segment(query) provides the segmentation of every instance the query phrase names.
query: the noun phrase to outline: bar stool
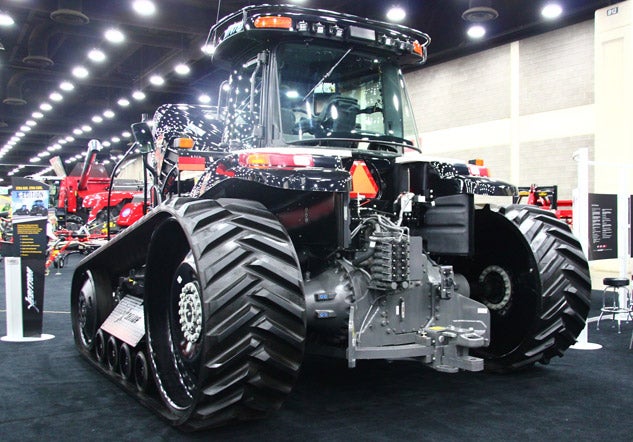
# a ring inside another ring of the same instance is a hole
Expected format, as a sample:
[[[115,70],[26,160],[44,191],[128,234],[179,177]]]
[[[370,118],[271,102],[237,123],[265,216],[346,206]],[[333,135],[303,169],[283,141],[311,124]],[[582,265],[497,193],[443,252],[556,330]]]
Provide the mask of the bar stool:
[[[597,323],[597,330],[599,330],[599,325],[604,313],[612,315],[612,320],[615,320],[616,314],[627,314],[627,319],[633,319],[631,312],[631,294],[629,288],[628,289],[629,282],[628,278],[612,277],[603,278],[603,283],[605,287],[602,293],[602,304],[601,311]],[[626,305],[621,306],[619,300],[619,289],[624,288],[626,295]],[[618,333],[621,333],[620,324],[622,319],[618,318]]]

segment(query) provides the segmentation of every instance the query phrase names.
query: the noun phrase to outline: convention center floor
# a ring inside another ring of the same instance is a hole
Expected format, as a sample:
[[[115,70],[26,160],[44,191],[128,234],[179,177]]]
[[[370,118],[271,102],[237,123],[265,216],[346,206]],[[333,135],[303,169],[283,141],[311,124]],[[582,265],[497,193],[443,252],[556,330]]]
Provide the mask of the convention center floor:
[[[589,327],[589,341],[603,345],[599,350],[568,350],[564,357],[519,373],[501,374],[462,372],[455,374],[439,373],[414,362],[360,361],[356,369],[348,369],[345,361],[313,356],[306,357],[296,386],[280,410],[268,419],[196,433],[184,433],[172,427],[96,371],[76,351],[71,330],[69,287],[73,269],[79,259],[71,260],[64,269],[55,269],[46,277],[43,324],[43,333],[54,335],[52,340],[28,343],[0,342],[0,441],[167,441],[201,440],[248,441],[590,441],[602,440],[617,441],[633,440],[631,421],[633,414],[633,350],[628,350],[633,322],[623,322],[620,335],[612,320],[603,320],[599,331],[593,321]],[[6,335],[4,263],[0,263],[0,335]],[[591,317],[598,316],[601,287],[594,287]]]

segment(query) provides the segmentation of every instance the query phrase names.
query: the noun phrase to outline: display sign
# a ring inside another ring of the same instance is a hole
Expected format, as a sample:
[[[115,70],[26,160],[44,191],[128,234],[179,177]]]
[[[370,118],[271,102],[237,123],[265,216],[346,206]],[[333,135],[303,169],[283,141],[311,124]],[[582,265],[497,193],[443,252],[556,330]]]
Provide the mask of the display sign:
[[[20,282],[15,285],[17,293],[6,293],[7,297],[12,296],[21,300],[22,332],[22,337],[41,337],[43,313],[45,267],[47,243],[48,201],[49,201],[48,188],[46,184],[29,179],[16,177],[12,181],[13,189],[11,194],[13,219],[13,244],[12,254],[19,259],[19,275],[11,275],[7,274],[6,278],[13,278]]]
[[[589,222],[589,260],[613,259],[618,257],[617,250],[617,195],[611,194],[589,194],[588,198],[589,206],[589,212],[588,216]]]
[[[131,346],[134,347],[138,344],[145,334],[144,317],[143,303],[142,299],[131,296],[125,296],[117,305],[112,312],[104,322],[101,328],[105,331]]]

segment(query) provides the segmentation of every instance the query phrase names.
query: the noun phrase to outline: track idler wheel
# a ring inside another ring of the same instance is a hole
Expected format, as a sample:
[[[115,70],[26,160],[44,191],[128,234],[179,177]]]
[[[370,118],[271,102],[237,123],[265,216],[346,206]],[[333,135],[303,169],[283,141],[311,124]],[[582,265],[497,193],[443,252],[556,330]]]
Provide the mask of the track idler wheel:
[[[151,294],[144,303],[147,332],[148,353],[155,380],[164,403],[174,416],[173,424],[196,430],[238,421],[263,417],[279,407],[292,388],[303,358],[306,328],[302,276],[293,245],[284,228],[274,216],[258,203],[236,200],[196,200],[183,203],[176,215],[162,223],[154,232],[149,248],[146,276],[146,292]]]
[[[73,287],[71,293],[71,320],[75,342],[79,349],[87,353],[91,351],[94,345],[95,335],[102,324],[112,310],[113,304],[110,282],[104,275],[97,271],[86,270],[80,276],[77,284],[73,283]]]

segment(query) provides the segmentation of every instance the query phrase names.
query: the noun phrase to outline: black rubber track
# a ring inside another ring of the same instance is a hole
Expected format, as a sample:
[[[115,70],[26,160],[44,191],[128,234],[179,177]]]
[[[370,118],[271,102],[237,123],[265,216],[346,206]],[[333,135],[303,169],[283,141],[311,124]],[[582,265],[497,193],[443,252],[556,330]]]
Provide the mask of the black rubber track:
[[[511,205],[497,212],[486,209],[478,210],[475,219],[475,257],[454,262],[456,271],[464,274],[471,284],[473,299],[481,298],[482,291],[478,284],[478,277],[486,266],[495,265],[504,268],[512,281],[511,297],[505,308],[498,311],[491,310],[491,346],[472,353],[485,359],[486,369],[493,371],[511,371],[528,367],[537,362],[547,363],[553,356],[561,356],[568,347],[576,342],[577,337],[584,327],[590,304],[591,283],[588,265],[580,244],[565,223],[555,218],[551,213],[532,206]]]
[[[157,227],[150,244],[146,281],[145,311],[150,362],[161,396],[175,419],[173,423],[186,430],[197,430],[239,421],[264,417],[279,407],[290,392],[298,375],[304,352],[306,324],[302,277],[294,248],[285,230],[276,218],[259,203],[237,200],[186,200],[171,217]],[[203,327],[197,350],[183,356],[176,342],[179,327],[168,307],[173,300],[172,286],[176,269],[182,269],[183,263],[190,263],[202,293]]]

